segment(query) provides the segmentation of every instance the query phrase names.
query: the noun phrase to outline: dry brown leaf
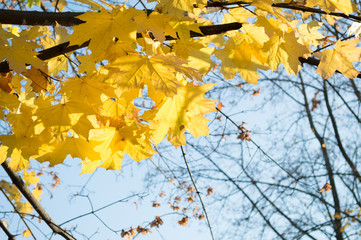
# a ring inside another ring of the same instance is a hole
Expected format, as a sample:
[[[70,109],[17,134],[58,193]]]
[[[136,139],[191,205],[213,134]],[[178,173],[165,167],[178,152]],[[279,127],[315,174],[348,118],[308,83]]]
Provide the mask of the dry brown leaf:
[[[321,193],[324,192],[325,193],[331,190],[332,190],[332,186],[330,184],[326,183],[319,192]]]
[[[183,217],[179,222],[178,220],[178,224],[182,226],[186,226],[188,222],[188,217]]]

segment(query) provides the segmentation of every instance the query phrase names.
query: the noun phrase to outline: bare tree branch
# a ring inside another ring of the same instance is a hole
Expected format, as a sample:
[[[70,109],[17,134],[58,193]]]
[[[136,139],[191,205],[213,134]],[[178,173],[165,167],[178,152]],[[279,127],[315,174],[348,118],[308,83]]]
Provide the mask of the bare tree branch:
[[[316,128],[308,105],[308,101],[304,84],[303,83],[303,79],[301,74],[299,74],[301,82],[302,89],[301,91],[303,95],[304,101],[304,105],[309,123],[311,129],[314,134],[320,145],[325,164],[328,175],[329,180],[332,187],[332,194],[334,202],[335,208],[335,215],[340,215],[341,212],[340,203],[335,182],[333,170],[324,139],[319,133]],[[341,230],[342,226],[342,219],[340,218],[336,218],[333,220],[334,230],[334,231],[336,235],[336,239],[339,240],[343,240],[343,234]]]
[[[337,141],[337,145],[346,161],[352,170],[352,172],[359,181],[361,182],[361,176],[353,162],[350,158],[346,152],[346,150],[344,149],[338,129],[337,125],[336,120],[332,111],[328,97],[327,89],[326,84],[326,80],[323,80],[323,89],[325,100],[326,105],[332,124],[333,130],[334,128],[335,137]]]

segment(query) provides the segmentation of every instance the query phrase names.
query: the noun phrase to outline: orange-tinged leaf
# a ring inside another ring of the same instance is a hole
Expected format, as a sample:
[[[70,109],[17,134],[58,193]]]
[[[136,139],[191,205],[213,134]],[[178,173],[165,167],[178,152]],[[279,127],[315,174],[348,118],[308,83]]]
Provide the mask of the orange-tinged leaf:
[[[188,217],[186,216],[187,217],[183,217],[179,222],[178,220],[178,224],[182,226],[186,226],[188,223]]]
[[[354,78],[360,73],[353,66],[353,62],[357,62],[361,60],[361,48],[357,47],[356,46],[360,39],[349,39],[351,40],[341,41],[342,40],[337,41],[333,50],[324,50],[320,52],[313,54],[320,59],[320,63],[318,67],[316,72],[318,73],[325,79],[331,78],[336,70],[341,72],[345,77],[350,78]]]
[[[331,185],[327,183],[326,183],[319,192],[322,193],[322,192],[327,193],[328,191],[332,190],[332,185]]]
[[[11,70],[10,72],[4,73],[0,73],[0,87],[3,91],[8,93],[12,92],[13,88],[12,89],[11,81],[13,76],[13,72]]]
[[[38,93],[41,91],[47,91],[48,81],[46,74],[45,69],[39,69],[32,67],[30,68],[32,69],[27,69],[23,74],[24,76],[32,81],[31,85],[34,91]]]
[[[254,97],[260,94],[261,88],[257,89],[259,90],[253,90],[252,88],[253,91],[252,96]]]

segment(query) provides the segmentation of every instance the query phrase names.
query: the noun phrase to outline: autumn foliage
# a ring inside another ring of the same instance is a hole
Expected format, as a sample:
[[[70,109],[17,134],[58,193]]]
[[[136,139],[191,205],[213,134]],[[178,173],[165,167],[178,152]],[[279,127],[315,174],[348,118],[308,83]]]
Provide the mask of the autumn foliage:
[[[160,1],[155,9],[150,13],[131,7],[108,4],[104,6],[87,1],[96,11],[90,11],[76,17],[84,22],[74,27],[71,36],[65,27],[56,24],[54,38],[48,27],[29,27],[21,30],[5,25],[0,31],[0,60],[7,62],[12,72],[2,74],[1,110],[4,110],[3,121],[9,125],[8,133],[1,136],[2,161],[10,157],[10,167],[17,171],[28,168],[30,157],[53,165],[61,163],[68,154],[82,159],[84,173],[92,173],[96,167],[119,170],[125,153],[137,161],[152,157],[155,152],[153,148],[165,138],[175,146],[186,145],[185,130],[197,137],[209,135],[206,114],[216,110],[214,101],[206,99],[204,95],[214,84],[202,84],[202,74],[207,74],[218,60],[210,57],[214,54],[221,62],[220,71],[226,79],[232,79],[237,72],[245,81],[256,84],[259,77],[258,70],[276,70],[282,64],[288,74],[297,74],[301,67],[299,58],[318,58],[320,62],[316,72],[324,78],[330,78],[337,70],[351,79],[359,74],[352,64],[360,60],[360,49],[356,46],[359,39],[338,40],[332,49],[313,51],[318,46],[324,44],[325,38],[321,23],[306,20],[311,16],[308,12],[301,13],[304,21],[295,20],[300,11],[285,11],[272,5],[282,1],[255,1],[240,4],[254,9],[232,8],[228,10],[207,7],[207,1]],[[71,45],[80,45],[90,40],[88,50],[73,60],[71,56],[63,55],[44,61],[37,58],[36,50],[48,48],[69,40]],[[243,28],[221,34],[192,38],[190,32],[202,33],[199,26],[211,26],[212,22],[203,17],[216,11],[223,16],[222,24],[241,22]],[[345,14],[355,12],[356,8],[350,1],[334,2],[331,8],[317,1],[307,1],[306,9],[318,6],[326,12],[340,11]],[[301,11],[304,5],[291,1],[290,6],[299,6]],[[68,77],[67,71],[76,72],[76,76]],[[331,15],[325,15],[331,21],[335,21]],[[69,70],[69,64],[75,69]],[[142,104],[135,105],[136,100]]]
[[[92,9],[75,17],[71,16],[63,24],[56,22],[28,26],[26,20],[21,28],[4,23],[0,29],[0,60],[5,68],[0,71],[0,99],[1,119],[6,131],[0,135],[0,164],[9,160],[9,167],[15,171],[25,170],[22,175],[26,182],[34,185],[33,194],[40,200],[41,186],[34,172],[27,172],[30,158],[42,162],[48,162],[52,165],[61,164],[68,155],[82,160],[82,173],[92,173],[98,167],[113,170],[120,170],[124,155],[129,155],[135,162],[150,158],[156,153],[157,145],[165,140],[177,147],[187,144],[186,132],[197,138],[208,135],[208,113],[216,111],[216,99],[208,99],[205,94],[218,83],[204,81],[203,76],[212,71],[220,72],[226,80],[233,79],[237,73],[246,82],[256,85],[261,72],[272,71],[282,68],[290,75],[297,75],[304,64],[319,65],[314,74],[318,74],[324,79],[330,78],[337,72],[348,78],[356,78],[360,73],[353,65],[361,60],[361,49],[357,46],[360,40],[353,36],[361,29],[355,25],[344,39],[336,39],[323,27],[322,22],[313,20],[314,14],[319,14],[320,18],[335,26],[341,18],[361,21],[357,16],[360,11],[351,0],[305,0],[301,1],[277,0],[226,1],[186,0],[148,0],[154,8],[148,9],[139,5],[117,5],[103,1],[81,0]],[[20,195],[4,180],[0,184],[24,212],[29,212],[27,205],[17,201]],[[74,47],[72,51],[60,51],[50,58],[41,58],[39,54],[65,43]],[[251,141],[251,133],[241,124],[238,139]],[[139,227],[121,234],[127,236],[150,231]],[[156,218],[152,224],[157,227],[162,224],[162,220]],[[39,5],[41,1],[29,1],[28,7]],[[188,221],[188,217],[184,217],[178,223],[185,226]],[[57,7],[61,11],[67,3],[62,0]],[[316,99],[312,111],[320,104]],[[325,185],[322,191],[333,191]],[[219,112],[223,104],[217,103]],[[260,88],[254,95],[260,94]]]

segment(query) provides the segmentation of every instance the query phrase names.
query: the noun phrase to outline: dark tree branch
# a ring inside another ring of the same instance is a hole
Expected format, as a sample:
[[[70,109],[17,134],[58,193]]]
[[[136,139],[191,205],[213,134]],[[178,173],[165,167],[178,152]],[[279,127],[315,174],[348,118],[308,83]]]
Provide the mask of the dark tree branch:
[[[60,55],[63,54],[74,51],[78,49],[83,48],[88,46],[91,40],[88,41],[80,45],[70,45],[69,46],[70,42],[66,42],[50,48],[40,51],[38,56],[37,57],[42,60],[47,60]],[[236,30],[241,28],[242,27],[242,23],[235,22],[235,23],[224,24],[220,25],[204,26],[200,26],[200,30],[202,34],[197,32],[191,31],[190,32],[190,36],[193,37],[198,37],[217,34],[223,33],[232,30]],[[166,40],[176,40],[176,39],[170,36],[166,36]],[[137,38],[141,38],[142,37],[141,33],[137,33]]]
[[[12,10],[0,9],[0,23],[4,24],[27,25],[41,25],[48,26],[50,25],[55,26],[57,23],[63,26],[72,26],[81,24],[83,21],[75,17],[85,13],[83,12],[49,12],[27,11]],[[337,12],[327,12],[322,10],[303,6],[299,5],[282,3],[276,3],[271,5],[276,8],[288,9],[321,14],[330,15],[358,21],[361,21],[361,17],[353,15],[348,15],[343,13]],[[234,5],[240,6],[242,5],[251,4],[251,2],[242,1],[234,2],[215,2],[211,1],[207,3],[207,7],[216,7],[225,8],[223,7],[233,8],[227,6]],[[149,14],[154,10],[147,10],[147,14]]]
[[[4,224],[2,220],[0,220],[0,227],[4,232],[6,234],[8,238],[8,240],[15,240],[15,236],[11,234],[7,228]]]
[[[85,12],[48,12],[28,11],[10,10],[0,9],[0,23],[3,24],[26,25],[32,25],[55,26],[57,23],[63,26],[71,26],[78,25],[85,22],[75,17],[77,17]]]
[[[361,182],[361,176],[353,162],[348,155],[345,150],[342,143],[335,117],[334,117],[332,109],[330,105],[330,104],[327,91],[326,80],[323,80],[323,91],[326,105],[331,121],[333,129],[334,129],[335,137],[337,141],[337,145],[339,148],[343,156],[350,167],[355,177]]]
[[[8,164],[8,160],[7,160],[1,164],[4,169],[16,187],[29,202],[35,210],[40,216],[42,220],[46,222],[47,225],[51,228],[54,233],[58,234],[68,240],[76,240],[76,239],[63,229],[56,224],[54,222],[50,216],[26,186],[19,174],[11,169]]]
[[[37,56],[40,59],[44,61],[60,55],[74,51],[88,46],[91,40],[90,40],[80,45],[70,45],[69,41],[41,51],[39,53]],[[202,33],[195,32],[190,30],[190,37],[199,37],[217,34],[223,33],[228,31],[240,29],[242,27],[242,23],[234,22],[235,23],[221,24],[223,25],[201,26],[199,28]],[[9,64],[5,61],[0,63],[0,73],[5,73],[10,71]],[[177,40],[170,36],[166,36],[166,40]],[[141,33],[137,33],[137,39],[142,37]]]
[[[326,80],[327,82],[332,88],[335,92],[340,98],[345,105],[356,119],[360,124],[361,122],[361,120],[357,115],[351,108],[349,105],[337,89],[327,80]],[[353,79],[349,79],[353,81],[351,82],[354,82]]]
[[[358,21],[361,21],[361,17],[353,15],[348,15],[343,13],[337,12],[327,12],[320,9],[317,9],[304,6],[293,3],[288,3],[290,4],[284,3],[276,3],[272,4],[272,7],[286,9],[296,10],[304,12],[308,12],[321,14],[330,15],[338,17],[341,17]],[[245,5],[252,5],[252,2],[242,1],[238,1],[236,2],[208,2],[207,7],[218,7],[223,8],[227,7],[231,5],[236,5],[240,6]]]
[[[320,62],[321,61],[313,57],[306,58],[300,57],[299,56],[299,60],[301,64],[305,64],[304,63],[315,66],[318,66]],[[361,73],[360,73],[355,77],[357,78],[361,78]],[[353,82],[354,83],[352,79],[350,79],[352,85]],[[361,102],[361,94],[358,92],[360,95],[360,99],[359,99]],[[337,70],[336,71],[338,73],[342,73]],[[357,94],[355,91],[356,94],[357,96]],[[355,90],[355,88],[353,89]]]
[[[311,129],[314,134],[320,145],[328,176],[330,183],[332,187],[332,194],[334,202],[335,208],[335,214],[333,215],[340,215],[341,211],[340,203],[338,195],[334,178],[334,175],[331,163],[326,146],[324,139],[319,133],[315,127],[312,115],[308,105],[308,101],[305,87],[303,81],[302,75],[300,73],[300,77],[302,89],[301,91],[303,95],[304,99],[304,105],[309,123]],[[342,225],[342,219],[336,217],[333,221],[334,232],[335,232],[337,240],[344,240],[342,231],[341,233]]]
[[[356,85],[353,79],[350,79],[351,85],[353,89],[355,94],[360,102],[361,102],[361,94]],[[360,79],[360,74],[358,76]]]

